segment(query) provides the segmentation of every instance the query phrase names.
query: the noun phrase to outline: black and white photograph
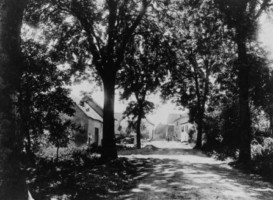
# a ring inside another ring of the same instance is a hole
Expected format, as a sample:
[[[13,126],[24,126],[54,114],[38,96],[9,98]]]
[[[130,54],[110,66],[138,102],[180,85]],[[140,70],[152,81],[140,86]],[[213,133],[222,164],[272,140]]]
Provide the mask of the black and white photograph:
[[[273,0],[0,0],[0,200],[273,200]]]

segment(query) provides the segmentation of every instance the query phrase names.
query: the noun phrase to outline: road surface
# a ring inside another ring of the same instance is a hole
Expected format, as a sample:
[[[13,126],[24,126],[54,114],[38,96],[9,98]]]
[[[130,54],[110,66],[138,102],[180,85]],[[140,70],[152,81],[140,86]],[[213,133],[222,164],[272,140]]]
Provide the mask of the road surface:
[[[191,149],[190,146],[175,142],[156,142],[150,144],[145,148],[139,151],[121,152],[122,156],[128,158],[138,166],[138,175],[134,178],[136,183],[135,187],[118,195],[115,199],[125,199],[132,200],[136,199],[143,200],[162,199],[166,200],[171,199],[192,199],[211,200],[215,199],[224,200],[260,200],[264,199],[273,200],[273,185],[262,180],[262,178],[256,175],[245,174],[237,170],[232,168],[225,162],[216,160],[205,155],[198,151]],[[159,149],[153,147],[165,147]]]

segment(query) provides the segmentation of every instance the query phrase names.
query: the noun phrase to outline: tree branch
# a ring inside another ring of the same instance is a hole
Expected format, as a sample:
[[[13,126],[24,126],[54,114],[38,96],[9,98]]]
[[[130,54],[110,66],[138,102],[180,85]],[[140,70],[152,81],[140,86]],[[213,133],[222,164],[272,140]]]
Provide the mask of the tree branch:
[[[115,66],[119,66],[119,64],[123,61],[124,57],[124,53],[126,48],[126,46],[129,40],[136,28],[140,23],[145,14],[149,4],[151,3],[151,0],[142,0],[142,8],[134,22],[130,27],[124,30],[123,36],[122,40],[121,45],[118,50],[117,57],[117,65]],[[116,70],[118,70],[117,68]]]
[[[101,45],[102,41],[101,40],[96,34],[94,30],[94,24],[93,20],[89,18],[90,20],[85,16],[84,17],[84,12],[82,12],[83,9],[81,4],[74,0],[71,2],[70,9],[70,13],[75,17],[78,19],[84,30],[86,32],[87,38],[89,45],[89,49],[93,56],[93,61],[100,75],[103,74],[102,61],[103,56],[102,51]]]
[[[267,8],[273,5],[271,2],[270,4],[271,0],[263,0],[263,1],[260,8],[254,18],[255,20],[259,18],[263,11]]]

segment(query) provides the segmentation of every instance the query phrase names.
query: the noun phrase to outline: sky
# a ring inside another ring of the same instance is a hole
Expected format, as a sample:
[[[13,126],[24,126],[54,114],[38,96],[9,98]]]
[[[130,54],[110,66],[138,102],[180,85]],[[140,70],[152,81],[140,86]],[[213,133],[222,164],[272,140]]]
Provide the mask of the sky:
[[[262,17],[261,15],[260,25],[260,29],[258,33],[258,41],[260,41],[262,46],[268,53],[269,59],[273,59],[273,16],[271,17],[268,15],[263,15]]]
[[[163,103],[158,94],[154,94],[156,95],[151,95],[149,100],[155,103],[156,107],[157,106],[153,113],[147,117],[149,120],[155,124],[166,123],[168,114],[172,113],[176,113],[181,114],[188,111],[183,111],[173,103],[170,101]],[[258,32],[258,40],[263,48],[267,51],[270,59],[273,59],[273,17],[271,18],[267,15],[262,15],[260,22],[260,29]],[[72,90],[71,94],[79,98],[81,97],[81,91],[85,92],[89,92],[93,91],[95,86],[87,82],[82,82],[84,83],[73,85],[71,88]],[[100,88],[96,88],[92,95],[93,99],[101,106],[103,107],[103,93]],[[119,101],[119,97],[118,92],[116,92],[115,107],[115,112],[121,113],[125,110],[126,106],[126,102]]]

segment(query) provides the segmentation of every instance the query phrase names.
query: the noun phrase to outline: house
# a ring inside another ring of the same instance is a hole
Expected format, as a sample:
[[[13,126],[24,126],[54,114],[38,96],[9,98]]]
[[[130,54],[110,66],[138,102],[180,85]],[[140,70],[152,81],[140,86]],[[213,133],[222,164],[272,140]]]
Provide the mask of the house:
[[[74,102],[74,106],[75,112],[73,116],[71,117],[66,116],[67,119],[70,119],[75,126],[79,128],[73,131],[74,140],[76,145],[80,146],[86,144],[90,145],[93,144],[100,146],[103,138],[103,111],[102,107],[97,104],[91,97],[86,96],[81,100],[71,95],[71,97]],[[125,117],[120,113],[114,113],[115,123],[115,135],[127,134],[129,130],[128,128],[129,124],[129,117]],[[149,119],[143,119],[141,126],[141,131],[142,135],[148,139],[153,137],[154,125]]]
[[[102,137],[103,129],[103,110],[92,98],[88,97],[86,97],[81,100],[75,97],[72,97],[74,104],[75,113],[74,114],[70,119],[73,123],[75,126],[79,127],[77,131],[73,131],[73,133],[75,140],[76,145],[81,146],[79,145],[88,144],[95,144],[99,146],[101,146]]]
[[[196,138],[196,134],[190,135],[189,136],[189,132],[191,134],[190,130],[194,130],[195,128],[193,124],[189,122],[189,117],[187,113],[182,113],[184,114],[169,114],[167,121],[166,138],[166,139],[171,140],[178,140],[182,142],[187,142],[190,140],[195,140]]]
[[[178,140],[178,135],[176,131],[175,133],[176,128],[175,127],[175,122],[179,117],[180,119],[180,115],[178,114],[169,114],[167,120],[167,125],[166,130],[165,139],[169,141],[172,140]]]

